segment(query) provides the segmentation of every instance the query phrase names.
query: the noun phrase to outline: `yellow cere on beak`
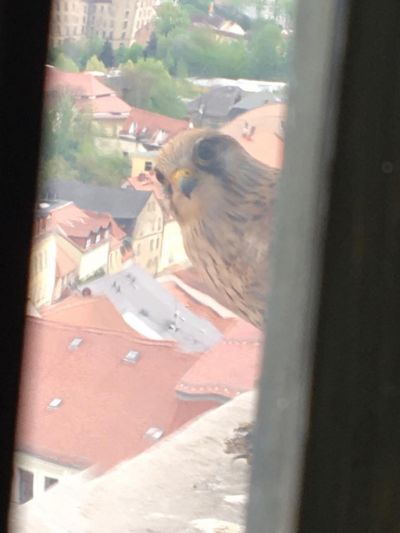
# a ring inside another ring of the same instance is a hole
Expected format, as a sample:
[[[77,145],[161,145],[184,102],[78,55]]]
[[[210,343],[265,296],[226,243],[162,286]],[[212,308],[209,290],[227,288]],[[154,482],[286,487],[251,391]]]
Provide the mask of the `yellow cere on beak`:
[[[182,179],[187,178],[191,176],[191,173],[189,169],[185,168],[181,168],[176,170],[172,173],[170,180],[173,184],[174,186],[179,187],[181,183]]]

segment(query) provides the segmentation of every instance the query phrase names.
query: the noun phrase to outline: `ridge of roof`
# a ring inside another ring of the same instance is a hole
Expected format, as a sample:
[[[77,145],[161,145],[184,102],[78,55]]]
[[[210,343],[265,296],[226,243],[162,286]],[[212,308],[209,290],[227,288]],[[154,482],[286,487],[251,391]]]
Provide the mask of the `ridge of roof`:
[[[153,346],[169,348],[180,353],[180,351],[177,345],[174,341],[162,340],[154,340],[136,336],[135,331],[132,329],[132,333],[103,328],[98,328],[91,326],[79,326],[51,320],[50,319],[28,316],[25,321],[35,323],[40,326],[65,331],[69,330],[75,332],[102,335],[116,336],[128,341],[133,340],[143,346]]]

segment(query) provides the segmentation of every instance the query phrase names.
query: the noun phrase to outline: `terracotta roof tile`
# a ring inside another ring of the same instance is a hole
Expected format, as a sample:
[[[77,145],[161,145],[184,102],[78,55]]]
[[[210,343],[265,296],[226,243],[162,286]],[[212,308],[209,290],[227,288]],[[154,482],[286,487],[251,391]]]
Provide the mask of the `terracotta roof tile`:
[[[236,318],[224,318],[222,317],[210,307],[199,302],[178,286],[173,282],[164,282],[162,285],[179,301],[195,314],[210,321],[221,333],[226,334],[226,330],[232,329],[236,322]]]
[[[76,466],[96,464],[106,468],[135,455],[152,445],[153,441],[143,438],[146,431],[152,426],[162,428],[166,435],[201,411],[194,401],[184,406],[184,412],[180,413],[180,402],[175,395],[174,388],[199,357],[179,353],[169,343],[140,340],[126,333],[114,333],[74,326],[67,326],[34,318],[27,318],[21,392],[16,440],[16,449],[25,450],[53,461]],[[140,358],[136,364],[124,363],[123,358],[130,349],[140,352]],[[63,399],[59,408],[49,409],[49,402],[55,398]],[[77,337],[83,340],[74,351],[69,348],[71,341]],[[210,407],[208,403],[203,405],[204,409]]]
[[[118,241],[122,241],[126,234],[113,219],[109,213],[98,213],[93,211],[81,209],[71,202],[66,204],[51,210],[50,225],[53,229],[60,228],[66,236],[80,246],[83,239],[87,239],[93,232],[97,232],[101,227],[103,230],[110,229],[110,234]]]
[[[283,163],[283,158],[284,144],[280,135],[282,122],[285,118],[286,114],[286,105],[282,104],[267,104],[250,111],[242,114],[221,128],[221,131],[232,136],[241,143],[244,147],[253,157],[274,168],[281,168]],[[253,137],[249,140],[243,137],[243,129],[246,122],[256,128]]]
[[[76,105],[80,108],[89,107],[93,113],[122,114],[127,115],[131,108],[128,104],[116,96],[115,92],[110,88],[103,84],[94,76],[88,73],[73,73],[65,72],[53,67],[46,66],[45,77],[45,91],[49,93],[53,92],[68,91],[73,95]]]
[[[187,397],[191,396],[208,398],[215,397],[230,399],[241,393],[253,389],[259,376],[261,357],[262,352],[260,343],[249,341],[223,340],[212,349],[204,354],[182,378],[176,387],[176,391]]]
[[[120,133],[128,134],[131,127],[134,123],[137,124],[135,135],[143,135],[144,138],[149,139],[153,139],[155,142],[155,137],[160,130],[166,131],[167,135],[163,142],[165,142],[181,131],[187,129],[189,126],[189,121],[177,119],[135,107],[132,107],[129,116],[124,124]],[[144,127],[146,130],[144,133]]]
[[[125,119],[130,112],[131,106],[114,94],[103,96],[88,100],[80,100],[75,103],[78,108],[84,110],[92,112],[94,114],[99,114],[115,115],[115,118]]]
[[[219,297],[217,292],[212,289],[209,285],[202,280],[199,274],[194,267],[191,267],[183,269],[178,269],[173,271],[174,275],[181,279],[183,282],[199,291],[212,297],[212,298],[223,306],[225,305]]]
[[[106,296],[82,296],[79,294],[74,294],[61,301],[48,307],[41,309],[42,317],[48,321],[66,325],[100,329],[100,330],[131,334],[133,336],[143,339],[141,335],[135,331],[127,324],[114,306]]]

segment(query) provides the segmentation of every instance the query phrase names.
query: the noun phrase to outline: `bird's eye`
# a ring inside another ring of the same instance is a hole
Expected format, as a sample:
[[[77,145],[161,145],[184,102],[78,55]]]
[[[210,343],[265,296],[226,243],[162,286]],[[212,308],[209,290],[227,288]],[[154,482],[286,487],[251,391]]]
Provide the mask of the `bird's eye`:
[[[215,139],[202,139],[195,144],[193,154],[194,160],[200,164],[206,165],[207,164],[214,160],[217,154],[217,149]]]
[[[164,175],[160,170],[156,168],[155,171],[156,177],[159,182],[159,183],[164,184],[166,181],[166,179]]]

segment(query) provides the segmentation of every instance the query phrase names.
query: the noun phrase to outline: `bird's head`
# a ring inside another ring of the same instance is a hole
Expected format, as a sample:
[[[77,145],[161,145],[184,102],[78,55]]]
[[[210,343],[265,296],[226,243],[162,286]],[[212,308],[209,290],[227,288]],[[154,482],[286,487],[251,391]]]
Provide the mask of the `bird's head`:
[[[197,219],[205,214],[205,208],[208,212],[217,210],[222,207],[221,203],[229,192],[234,190],[247,175],[250,168],[252,159],[236,140],[229,136],[216,131],[199,129],[200,130],[187,130],[177,135],[163,148],[156,165],[156,175],[159,182],[163,185],[166,197],[169,199],[171,208],[180,223],[190,222],[193,218]]]

